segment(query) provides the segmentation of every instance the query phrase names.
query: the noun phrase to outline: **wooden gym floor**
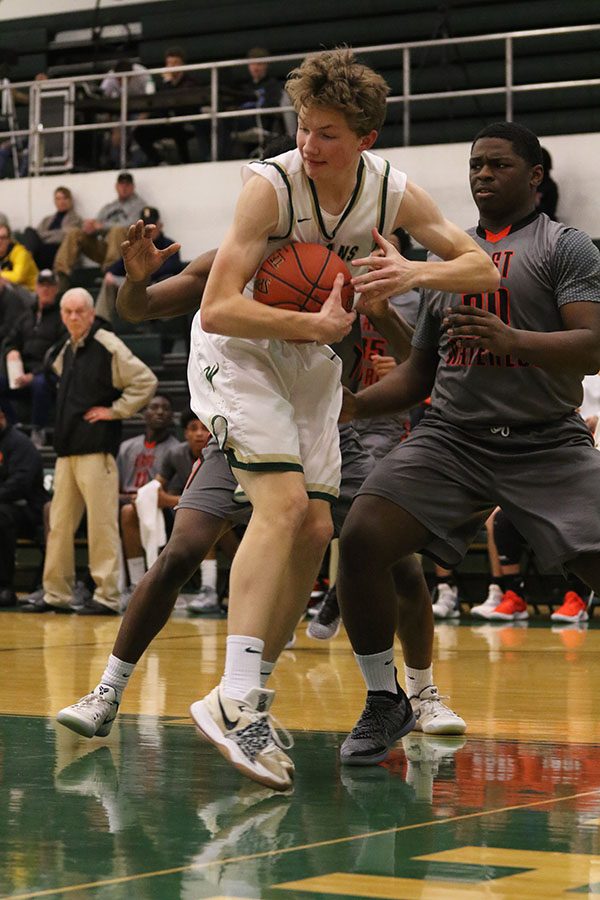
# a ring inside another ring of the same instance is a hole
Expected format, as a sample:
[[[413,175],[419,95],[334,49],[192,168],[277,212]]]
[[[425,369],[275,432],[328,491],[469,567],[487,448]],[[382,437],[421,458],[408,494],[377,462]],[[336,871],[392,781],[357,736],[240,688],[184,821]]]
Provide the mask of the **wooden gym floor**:
[[[470,726],[465,738],[435,738],[417,734],[403,739],[385,764],[363,769],[340,768],[338,746],[362,709],[364,690],[344,633],[329,644],[308,640],[302,623],[295,648],[285,652],[270,684],[278,690],[274,713],[294,733],[297,776],[293,795],[278,795],[242,778],[210,747],[199,740],[187,714],[189,704],[213,687],[222,667],[225,621],[172,618],[137,669],[110,737],[88,741],[54,725],[54,713],[93,687],[102,671],[119,623],[113,620],[6,612],[1,613],[0,750],[0,897],[187,900],[235,898],[317,900],[348,898],[393,898],[399,900],[574,898],[600,896],[600,630],[593,619],[589,626],[556,628],[539,619],[517,624],[477,624],[464,615],[460,624],[437,625],[435,672],[441,690]]]

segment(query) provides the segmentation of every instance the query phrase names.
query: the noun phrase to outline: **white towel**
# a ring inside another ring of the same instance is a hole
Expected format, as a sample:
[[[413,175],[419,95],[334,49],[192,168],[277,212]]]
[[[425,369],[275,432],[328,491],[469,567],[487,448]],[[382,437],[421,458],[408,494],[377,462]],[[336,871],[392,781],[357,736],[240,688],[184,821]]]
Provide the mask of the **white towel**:
[[[157,480],[153,479],[138,490],[135,502],[140,526],[140,539],[146,555],[146,562],[148,569],[157,558],[159,550],[166,544],[166,532],[164,518],[162,510],[158,508],[158,492],[161,486]]]

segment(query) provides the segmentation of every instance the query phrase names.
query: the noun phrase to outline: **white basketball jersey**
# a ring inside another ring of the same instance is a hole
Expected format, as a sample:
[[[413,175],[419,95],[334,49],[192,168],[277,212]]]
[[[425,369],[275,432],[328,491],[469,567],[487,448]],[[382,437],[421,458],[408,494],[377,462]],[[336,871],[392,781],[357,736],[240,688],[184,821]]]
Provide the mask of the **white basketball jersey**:
[[[368,256],[373,248],[372,228],[376,227],[384,235],[392,232],[408,177],[375,154],[362,152],[357,172],[356,184],[345,208],[339,216],[331,215],[320,207],[315,183],[306,175],[299,150],[295,149],[267,160],[252,162],[243,167],[241,174],[245,183],[254,173],[266,178],[276,190],[279,208],[279,219],[276,233],[270,237],[268,255],[281,246],[293,241],[322,244],[335,252],[347,263],[354,259]],[[360,274],[361,269],[352,269],[352,275]]]

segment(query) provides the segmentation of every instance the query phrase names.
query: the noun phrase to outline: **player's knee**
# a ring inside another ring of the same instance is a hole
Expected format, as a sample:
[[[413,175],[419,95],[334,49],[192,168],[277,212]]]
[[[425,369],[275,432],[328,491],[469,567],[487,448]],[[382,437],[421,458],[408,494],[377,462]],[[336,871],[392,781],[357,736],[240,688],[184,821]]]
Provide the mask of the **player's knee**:
[[[167,544],[159,556],[159,563],[162,576],[168,583],[185,583],[193,574],[199,566],[208,551],[209,547],[203,552],[184,543],[171,540]]]
[[[422,566],[418,558],[413,554],[399,559],[394,566],[392,572],[396,589],[401,596],[405,596],[411,599],[418,595],[424,584],[424,578]]]
[[[276,496],[269,498],[269,502],[263,506],[255,505],[254,509],[256,514],[262,517],[267,524],[275,529],[283,528],[293,531],[299,531],[306,519],[309,509],[309,502],[307,494],[303,488],[292,486],[286,490],[279,492]]]
[[[302,527],[301,531],[305,541],[313,547],[315,551],[319,551],[324,552],[334,535],[333,523],[327,509],[322,514],[314,515],[307,515]]]
[[[133,503],[128,503],[120,508],[120,517],[121,527],[125,530],[132,527],[136,527],[138,523],[137,510]]]

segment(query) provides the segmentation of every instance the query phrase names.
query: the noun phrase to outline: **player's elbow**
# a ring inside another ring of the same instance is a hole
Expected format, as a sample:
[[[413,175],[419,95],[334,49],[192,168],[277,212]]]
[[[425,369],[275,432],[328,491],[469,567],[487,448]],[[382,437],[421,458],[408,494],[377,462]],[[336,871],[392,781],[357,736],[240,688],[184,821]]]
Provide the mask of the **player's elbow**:
[[[482,254],[486,259],[482,261],[482,265],[485,260],[485,266],[482,271],[482,276],[485,283],[483,287],[483,290],[491,292],[495,291],[500,287],[501,281],[501,277],[499,271],[487,254]]]
[[[200,308],[200,322],[202,330],[206,333],[219,333],[219,325],[220,327],[219,317],[212,306],[207,305],[203,302]]]
[[[138,324],[144,321],[144,315],[130,310],[123,306],[117,301],[116,306],[116,312],[121,319],[133,324]]]

